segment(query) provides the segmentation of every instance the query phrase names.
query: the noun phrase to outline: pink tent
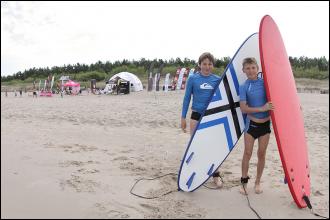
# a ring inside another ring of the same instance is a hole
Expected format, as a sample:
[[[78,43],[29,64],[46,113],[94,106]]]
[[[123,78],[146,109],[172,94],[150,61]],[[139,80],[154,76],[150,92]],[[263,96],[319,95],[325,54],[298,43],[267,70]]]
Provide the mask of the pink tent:
[[[80,87],[80,84],[70,80],[63,85],[66,87]]]
[[[72,88],[71,91],[73,95],[75,95],[79,93],[80,89],[80,84],[70,80],[64,84],[64,87],[70,87]]]

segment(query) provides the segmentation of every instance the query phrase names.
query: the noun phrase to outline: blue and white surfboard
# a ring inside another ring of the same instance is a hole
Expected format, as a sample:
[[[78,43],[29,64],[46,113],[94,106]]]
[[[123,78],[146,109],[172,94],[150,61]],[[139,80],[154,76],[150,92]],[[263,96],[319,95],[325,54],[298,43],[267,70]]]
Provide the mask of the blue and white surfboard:
[[[243,43],[235,54],[226,68],[217,87],[216,88],[213,95],[210,99],[208,106],[197,125],[196,129],[191,138],[181,163],[178,180],[178,186],[180,190],[190,192],[195,190],[205,183],[221,165],[235,146],[245,128],[245,121],[239,106],[239,85],[243,84],[247,78],[242,71],[242,63],[245,57],[255,57],[259,66],[259,71],[262,71],[261,67],[259,51],[259,43],[258,32],[248,37]]]
[[[188,78],[194,74],[195,70],[193,67],[192,69],[190,69],[188,76]]]
[[[184,74],[186,70],[186,68],[181,68],[178,80],[177,87],[176,89],[179,90],[181,89],[183,80]]]
[[[168,92],[169,82],[170,73],[167,73],[165,78],[164,91],[167,92]]]

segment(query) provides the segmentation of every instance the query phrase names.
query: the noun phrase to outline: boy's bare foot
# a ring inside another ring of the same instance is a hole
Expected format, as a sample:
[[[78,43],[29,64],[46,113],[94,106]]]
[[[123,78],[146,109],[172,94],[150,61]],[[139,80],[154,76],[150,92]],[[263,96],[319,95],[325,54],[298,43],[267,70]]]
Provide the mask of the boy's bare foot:
[[[222,179],[220,175],[220,172],[218,171],[214,173],[213,176],[213,180],[215,184],[218,188],[222,188],[223,187],[223,183]]]
[[[239,192],[244,195],[248,195],[247,188],[247,184],[244,184],[244,188],[243,188],[243,185],[240,186],[240,188]],[[246,188],[245,189],[245,190],[243,189]]]
[[[213,180],[215,184],[218,188],[222,188],[223,187],[223,183],[220,177],[213,177]]]
[[[248,194],[247,190],[247,186],[248,180],[251,178],[248,176],[246,177],[241,177],[241,183],[242,185],[240,186],[240,190],[239,190],[241,194],[246,195]]]
[[[261,189],[260,182],[259,184],[255,184],[255,192],[256,194],[260,194],[264,191]]]

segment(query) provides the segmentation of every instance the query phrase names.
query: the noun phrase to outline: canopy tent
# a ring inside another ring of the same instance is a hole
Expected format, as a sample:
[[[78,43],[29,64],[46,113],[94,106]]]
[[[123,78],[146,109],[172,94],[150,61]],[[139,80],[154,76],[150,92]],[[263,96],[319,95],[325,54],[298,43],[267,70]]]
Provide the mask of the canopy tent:
[[[142,83],[139,78],[135,75],[131,73],[127,72],[120,72],[111,77],[108,83],[114,83],[118,81],[118,79],[123,79],[121,80],[129,81],[130,83],[130,89],[132,92],[141,91],[143,90],[143,86]]]
[[[75,82],[71,80],[70,80],[63,85],[65,87],[69,87],[70,88],[71,86],[71,94],[78,94],[80,90],[80,84]]]
[[[70,80],[63,85],[66,87],[80,87],[80,84],[75,82],[71,80]]]
[[[64,88],[62,87],[64,87],[64,83],[65,83],[70,80],[70,77],[68,76],[61,76],[59,80],[60,82],[61,80],[60,88],[63,92]]]

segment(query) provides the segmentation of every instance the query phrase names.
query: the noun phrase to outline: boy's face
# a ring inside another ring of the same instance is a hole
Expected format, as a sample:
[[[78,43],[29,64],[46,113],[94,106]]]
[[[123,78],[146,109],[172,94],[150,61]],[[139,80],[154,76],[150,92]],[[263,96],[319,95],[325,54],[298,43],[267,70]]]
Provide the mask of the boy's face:
[[[200,65],[201,71],[204,74],[211,74],[211,73],[213,69],[213,63],[208,59],[204,59],[201,63]]]
[[[243,72],[246,74],[249,79],[257,79],[258,73],[258,66],[255,64],[245,64],[243,68]]]

